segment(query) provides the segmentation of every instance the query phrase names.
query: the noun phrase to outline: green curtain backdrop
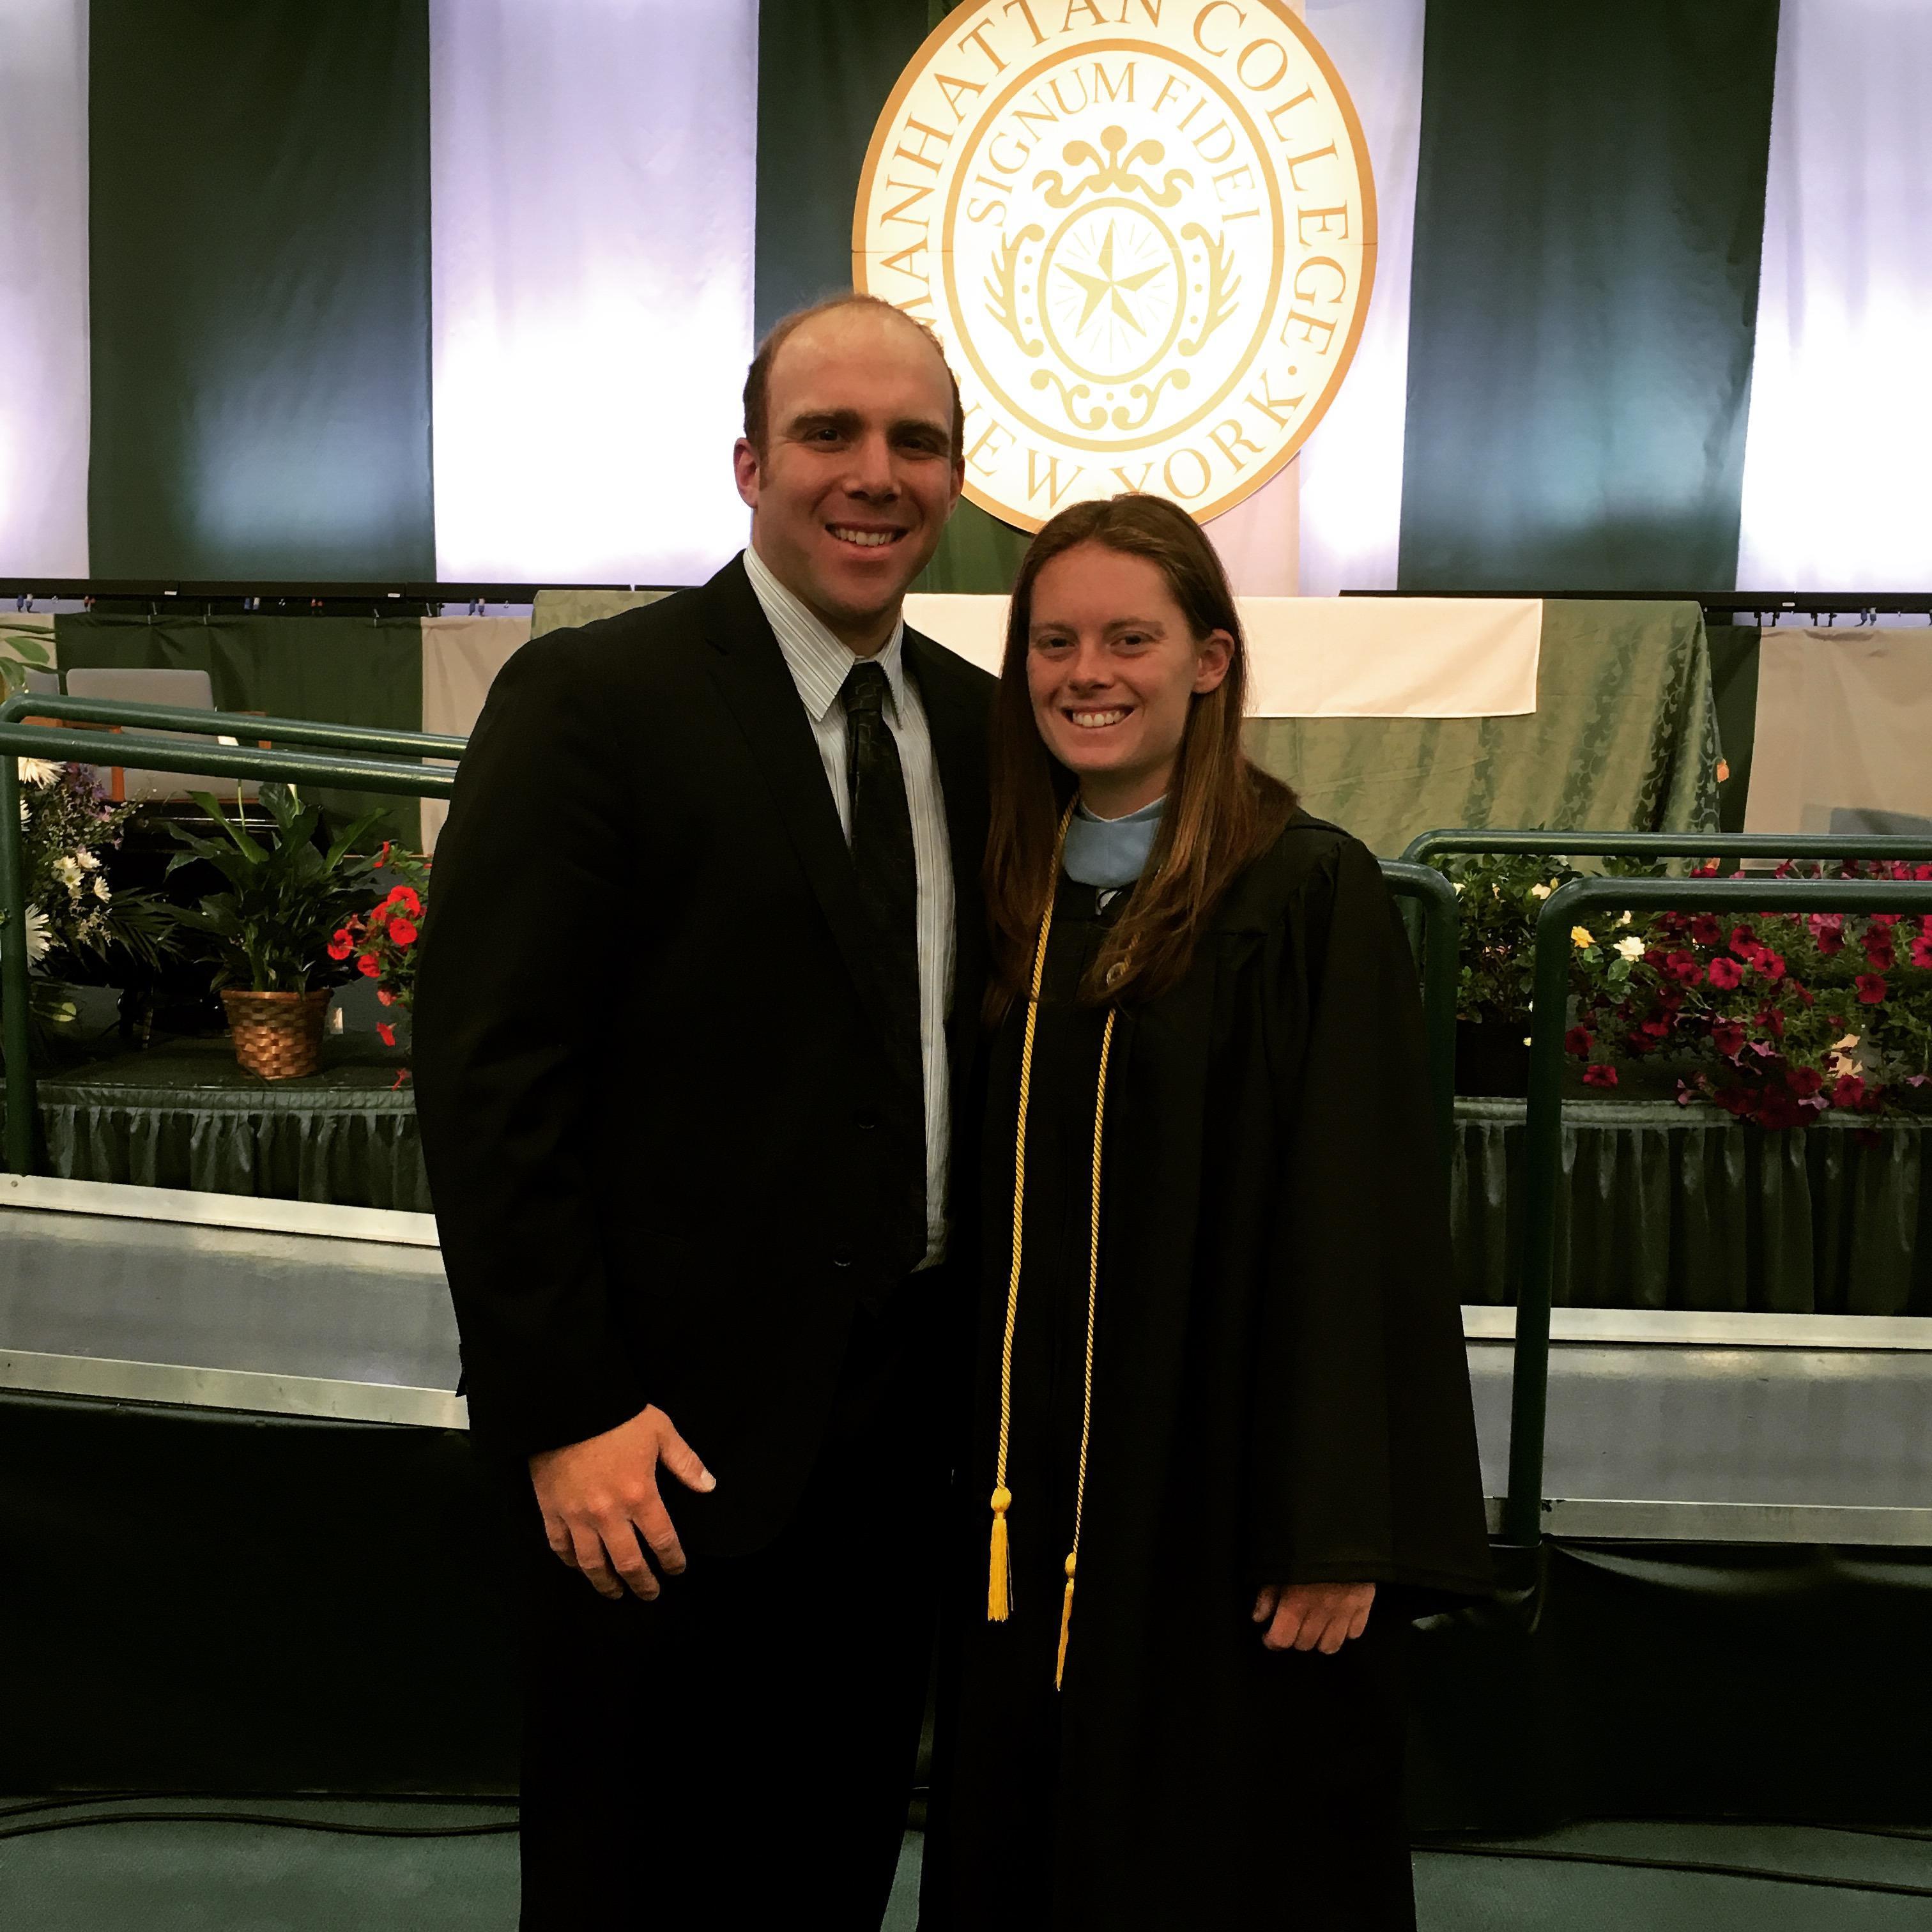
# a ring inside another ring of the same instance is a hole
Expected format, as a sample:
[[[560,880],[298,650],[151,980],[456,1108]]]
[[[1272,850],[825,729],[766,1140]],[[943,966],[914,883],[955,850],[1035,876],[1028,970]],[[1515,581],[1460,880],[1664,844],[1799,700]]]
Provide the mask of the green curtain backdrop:
[[[1258,762],[1297,788],[1310,810],[1339,823],[1384,856],[1394,856],[1420,831],[1457,826],[1630,830],[1716,830],[1718,821],[1718,741],[1705,626],[1696,604],[1555,599],[1545,604],[1535,711],[1532,716],[1460,719],[1265,719],[1250,723],[1247,746]]]
[[[417,618],[252,616],[155,617],[86,612],[58,616],[54,634],[62,671],[84,668],[198,668],[210,673],[215,708],[415,731],[422,728],[422,626]],[[378,806],[388,812],[398,837],[413,845],[419,837],[418,800],[411,797],[320,790],[310,795],[332,810],[354,816]]]
[[[1552,5],[1548,0],[1429,0],[1415,236],[1399,582],[1406,590],[1595,590],[1728,585],[1736,570],[1744,431],[1752,362],[1778,13],[1776,0],[1622,0],[1616,5]]]
[[[88,128],[92,328],[91,572],[98,578],[434,578],[436,567],[430,441],[428,47],[428,0],[92,0]]]
[[[759,337],[790,309],[850,289],[852,216],[866,154],[876,121],[898,77],[930,31],[951,9],[944,0],[763,0],[759,17],[758,146],[754,310]],[[1028,535],[962,501],[932,563],[914,587],[922,592],[1006,592],[1028,541]]]

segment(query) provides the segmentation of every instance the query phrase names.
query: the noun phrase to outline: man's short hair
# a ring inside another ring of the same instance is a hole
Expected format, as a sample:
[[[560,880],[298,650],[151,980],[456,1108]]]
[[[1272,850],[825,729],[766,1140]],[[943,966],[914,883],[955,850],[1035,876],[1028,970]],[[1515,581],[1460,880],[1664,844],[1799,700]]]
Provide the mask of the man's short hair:
[[[771,369],[785,341],[802,325],[822,315],[848,308],[868,308],[881,310],[920,333],[932,346],[946,375],[952,402],[951,460],[957,465],[964,450],[964,415],[958,386],[936,335],[926,325],[878,296],[854,292],[831,297],[788,314],[774,324],[758,348],[748,370],[743,393],[744,436],[762,458],[769,436],[769,386]]]

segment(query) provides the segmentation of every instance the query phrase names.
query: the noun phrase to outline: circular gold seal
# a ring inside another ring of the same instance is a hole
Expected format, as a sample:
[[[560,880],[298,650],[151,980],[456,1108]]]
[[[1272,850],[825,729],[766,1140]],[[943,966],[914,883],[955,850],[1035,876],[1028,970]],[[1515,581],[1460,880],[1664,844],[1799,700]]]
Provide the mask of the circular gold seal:
[[[1352,360],[1373,278],[1376,212],[1366,150],[1352,104],[1330,60],[1284,0],[984,0],[954,8],[902,75],[876,126],[860,184],[854,227],[854,284],[929,324],[947,350],[967,407],[966,494],[999,518],[1032,530],[1069,502],[1139,489],[1168,495],[1204,520],[1232,506],[1281,470],[1322,416]]]

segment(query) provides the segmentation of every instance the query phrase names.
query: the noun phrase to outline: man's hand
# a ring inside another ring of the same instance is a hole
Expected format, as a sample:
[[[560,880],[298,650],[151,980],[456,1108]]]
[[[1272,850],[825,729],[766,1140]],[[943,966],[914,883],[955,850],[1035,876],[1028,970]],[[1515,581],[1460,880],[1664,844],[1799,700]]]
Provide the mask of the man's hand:
[[[1336,1654],[1345,1641],[1362,1635],[1376,1591],[1373,1582],[1356,1584],[1317,1584],[1264,1587],[1259,1592],[1252,1614],[1254,1622],[1267,1625],[1262,1640],[1265,1647],[1274,1651],[1318,1649],[1323,1654]]]
[[[709,1492],[716,1482],[662,1410],[650,1406],[615,1429],[582,1442],[532,1455],[528,1462],[550,1546],[562,1562],[580,1570],[606,1598],[620,1600],[626,1586],[640,1599],[656,1599],[662,1587],[642,1553],[640,1537],[668,1575],[686,1570],[686,1560],[659,1492],[657,1472],[660,1462],[689,1490]]]

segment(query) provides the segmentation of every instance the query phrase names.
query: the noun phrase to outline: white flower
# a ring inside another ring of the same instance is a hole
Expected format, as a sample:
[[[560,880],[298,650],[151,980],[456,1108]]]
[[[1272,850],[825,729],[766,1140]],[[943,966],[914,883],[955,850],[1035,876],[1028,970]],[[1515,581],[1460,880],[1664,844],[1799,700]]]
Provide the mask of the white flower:
[[[101,864],[99,858],[92,851],[82,850],[74,855],[79,866],[88,872],[98,870]]]
[[[82,868],[77,860],[71,855],[64,855],[56,862],[56,870],[63,883],[70,886],[77,884],[82,875]]]
[[[96,877],[93,882],[93,892],[96,898],[104,902],[110,898],[110,888],[104,878]]]
[[[1633,922],[1633,914],[1627,910],[1620,916],[1617,923],[1620,925],[1630,925]]]
[[[53,762],[22,757],[16,763],[20,781],[25,786],[42,787],[55,783],[59,775],[59,766]]]
[[[1539,900],[1547,899],[1555,890],[1553,884],[1548,883],[1542,883],[1532,886],[1529,890],[1531,896]]]
[[[1453,891],[1458,895],[1462,894],[1465,890],[1466,882],[1460,880],[1451,881]]]
[[[49,947],[48,922],[46,916],[38,908],[29,907],[25,914],[28,958],[30,964],[38,963],[44,956]]]
[[[1618,940],[1615,950],[1624,958],[1634,961],[1641,957],[1646,949],[1642,940],[1636,935],[1631,935]]]

